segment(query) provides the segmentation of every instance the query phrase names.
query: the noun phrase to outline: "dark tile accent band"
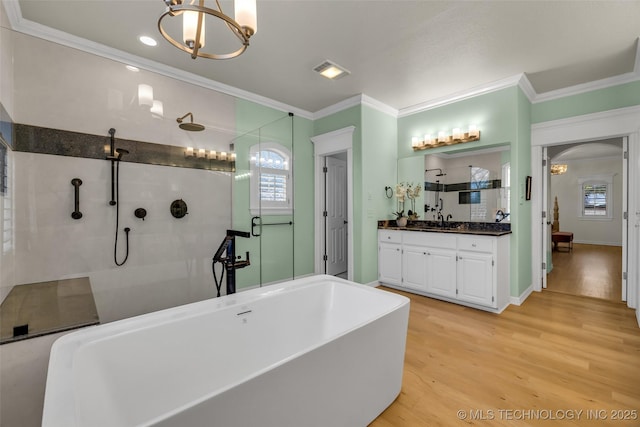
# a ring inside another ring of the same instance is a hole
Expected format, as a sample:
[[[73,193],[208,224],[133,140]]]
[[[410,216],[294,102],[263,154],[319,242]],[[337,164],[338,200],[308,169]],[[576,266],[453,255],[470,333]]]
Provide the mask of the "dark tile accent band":
[[[13,125],[14,151],[97,159],[106,159],[105,147],[110,147],[110,135],[95,135],[34,126],[17,123]],[[231,172],[235,171],[235,162],[213,159],[199,158],[192,156],[185,156],[185,147],[172,146],[118,138],[116,133],[115,148],[122,148],[129,151],[123,161],[136,163]]]
[[[487,189],[496,189],[501,187],[501,182],[501,179],[491,180],[446,184],[430,182],[425,182],[424,187],[425,191],[453,192],[458,191],[480,190]]]

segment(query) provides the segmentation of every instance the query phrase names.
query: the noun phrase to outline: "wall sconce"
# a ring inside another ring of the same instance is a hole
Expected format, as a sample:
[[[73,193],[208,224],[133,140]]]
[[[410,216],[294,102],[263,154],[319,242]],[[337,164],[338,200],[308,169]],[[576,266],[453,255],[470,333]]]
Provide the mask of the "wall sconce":
[[[470,125],[467,132],[465,132],[459,128],[454,128],[450,134],[448,131],[439,131],[436,139],[430,134],[425,134],[423,138],[416,136],[412,137],[412,147],[414,151],[422,150],[432,148],[440,147],[446,145],[451,145],[468,142],[476,141],[480,140],[480,132],[476,125]]]

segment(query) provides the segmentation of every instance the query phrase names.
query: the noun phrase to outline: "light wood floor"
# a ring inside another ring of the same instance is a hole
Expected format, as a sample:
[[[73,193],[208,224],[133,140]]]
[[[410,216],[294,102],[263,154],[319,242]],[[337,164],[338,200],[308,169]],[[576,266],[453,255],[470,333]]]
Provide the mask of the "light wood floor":
[[[547,290],[556,292],[600,298],[618,302],[622,301],[621,291],[622,273],[622,246],[611,246],[580,244],[574,244],[573,251],[569,252],[563,247],[558,251],[552,251],[553,270],[547,275]]]
[[[372,423],[370,427],[407,426],[465,426],[472,425],[497,426],[640,426],[640,410],[640,331],[633,311],[622,304],[596,299],[551,292],[534,293],[520,306],[510,306],[502,314],[497,315],[386,288],[380,288],[408,296],[411,302],[402,392],[394,403]],[[630,420],[611,419],[617,415],[627,416]],[[562,416],[573,419],[559,421]],[[461,420],[458,411],[467,418]]]

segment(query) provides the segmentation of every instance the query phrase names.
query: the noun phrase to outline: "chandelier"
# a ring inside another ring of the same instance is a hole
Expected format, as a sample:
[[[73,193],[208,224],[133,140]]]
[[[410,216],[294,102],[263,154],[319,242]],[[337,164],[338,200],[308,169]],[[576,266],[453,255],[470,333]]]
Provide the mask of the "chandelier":
[[[567,165],[565,164],[552,164],[551,167],[550,171],[552,175],[560,175],[566,173],[567,169]]]
[[[218,10],[204,6],[204,0],[163,0],[167,7],[166,11],[161,15],[158,21],[158,28],[163,37],[174,46],[190,54],[192,59],[199,57],[214,59],[229,59],[237,57],[247,49],[250,37],[255,34],[257,28],[256,5],[256,0],[234,0],[235,20],[222,12],[219,0],[215,0]],[[219,54],[206,52],[202,50],[205,46],[205,18],[208,15],[216,17],[224,21],[227,27],[239,40],[241,44],[240,48],[232,52]],[[163,19],[170,17],[178,17],[182,16],[182,42],[177,41],[162,27]]]

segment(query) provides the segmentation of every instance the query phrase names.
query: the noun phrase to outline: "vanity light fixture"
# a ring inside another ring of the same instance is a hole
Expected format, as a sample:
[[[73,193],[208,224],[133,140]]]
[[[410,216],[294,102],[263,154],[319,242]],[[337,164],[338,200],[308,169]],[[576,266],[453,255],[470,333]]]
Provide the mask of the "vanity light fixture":
[[[212,161],[220,161],[232,163],[236,161],[236,153],[234,152],[226,153],[228,152],[218,152],[215,150],[207,150],[202,148],[186,147],[184,154],[185,158],[206,159]]]
[[[413,151],[415,151],[462,143],[476,141],[480,140],[480,132],[476,125],[471,125],[466,132],[458,128],[454,128],[450,134],[448,131],[439,131],[436,138],[431,135],[433,134],[425,134],[424,137],[414,136],[411,143]]]
[[[223,13],[219,0],[215,0],[217,9],[204,6],[205,0],[163,0],[167,7],[166,11],[161,15],[158,21],[158,28],[163,37],[175,47],[189,54],[193,60],[199,57],[214,59],[230,59],[241,55],[249,45],[249,39],[255,34],[257,29],[256,0],[234,0],[235,20]],[[207,53],[201,50],[205,47],[205,19],[208,15],[223,20],[226,26],[240,41],[241,47],[232,52],[223,54]],[[163,19],[168,18],[176,18],[182,16],[182,38],[179,42],[167,32],[163,26]]]

